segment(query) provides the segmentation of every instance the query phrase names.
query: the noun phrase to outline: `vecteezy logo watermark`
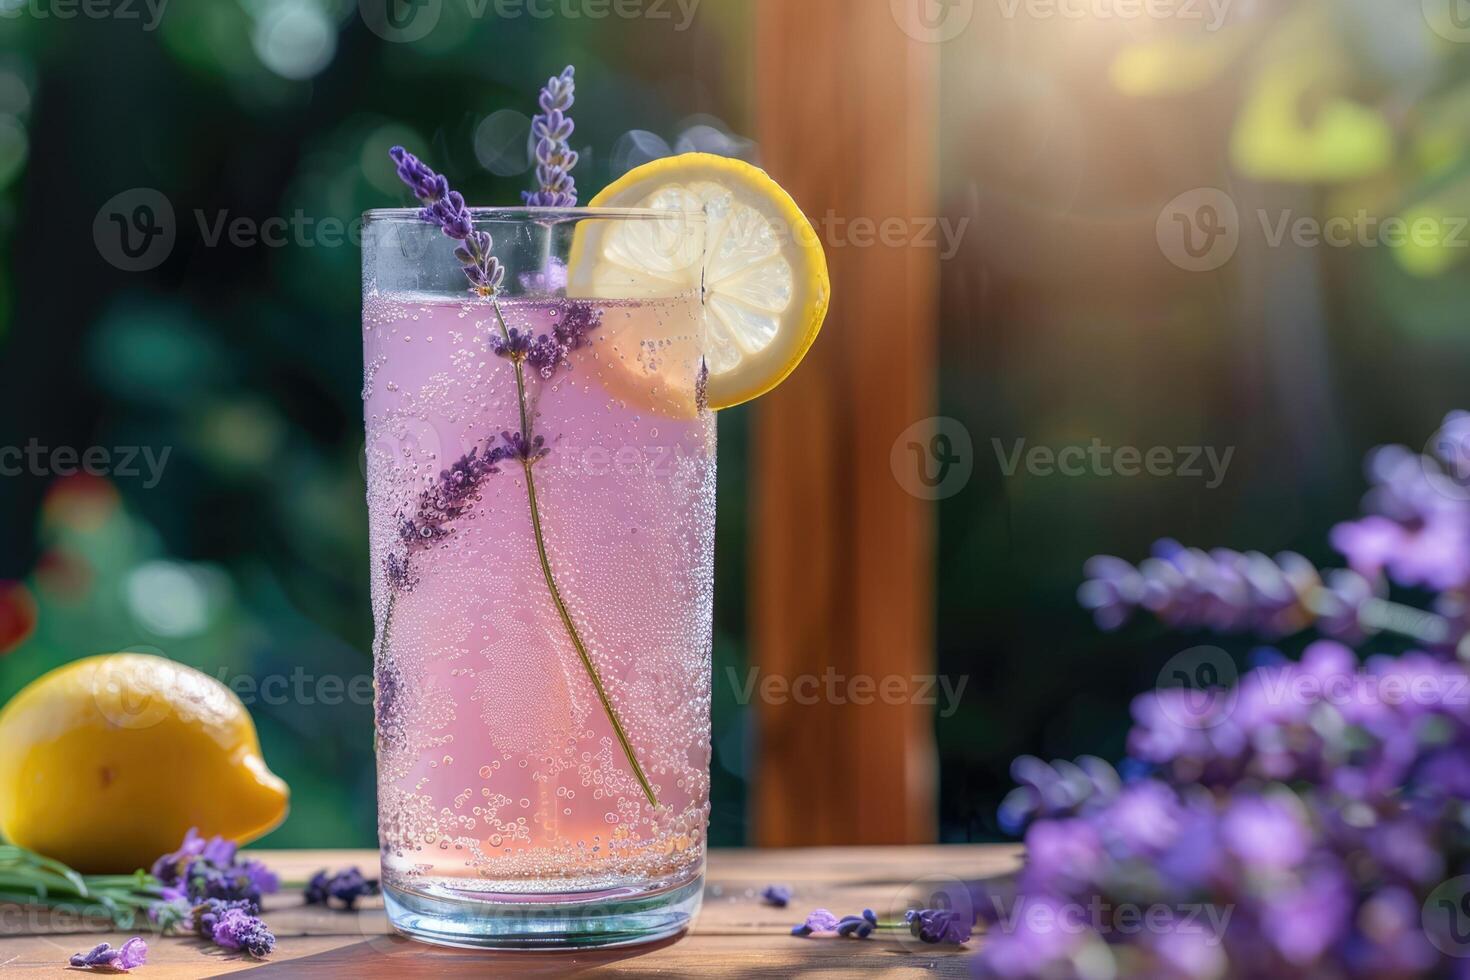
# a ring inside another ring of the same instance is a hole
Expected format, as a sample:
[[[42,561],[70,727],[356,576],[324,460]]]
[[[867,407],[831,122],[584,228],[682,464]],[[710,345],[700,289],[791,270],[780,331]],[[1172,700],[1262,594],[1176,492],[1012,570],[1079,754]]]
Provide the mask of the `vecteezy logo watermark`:
[[[1341,215],[1323,221],[1311,216],[1298,216],[1288,209],[1273,214],[1261,208],[1257,213],[1264,239],[1270,248],[1279,248],[1288,240],[1299,248],[1313,248],[1325,245],[1333,248],[1386,246],[1396,248],[1412,245],[1423,248],[1470,248],[1470,219],[1463,216],[1419,217],[1412,220],[1399,216],[1379,218],[1362,209],[1351,216]]]
[[[1445,39],[1457,43],[1470,43],[1470,0],[1421,0],[1421,8],[1425,21],[1436,34]]]
[[[1343,706],[1412,705],[1423,707],[1463,707],[1470,704],[1470,678],[1450,671],[1442,674],[1367,673],[1339,672],[1325,673],[1300,671],[1293,665],[1272,665],[1258,668],[1255,674],[1266,704],[1282,704]]]
[[[141,664],[127,656],[110,656],[100,662],[92,675],[92,695],[98,711],[115,727],[136,730],[150,728],[160,723],[175,711],[165,692],[185,700],[202,701],[210,692],[201,690],[194,676],[166,661],[159,664]],[[129,652],[161,654],[155,647],[133,646]]]
[[[1238,694],[1236,687],[1238,672],[1233,659],[1222,649],[1212,646],[1198,646],[1180,652],[1169,659],[1159,673],[1156,685],[1159,707],[1167,719],[1178,727],[1199,730],[1211,728],[1223,723],[1232,713]]]
[[[1431,215],[1379,217],[1362,208],[1351,215],[1337,215],[1325,219],[1299,214],[1290,209],[1273,210],[1261,208],[1254,212],[1262,244],[1275,250],[1289,244],[1298,248],[1369,248],[1470,249],[1470,216]],[[1225,265],[1236,252],[1245,229],[1237,206],[1227,194],[1215,188],[1198,188],[1178,196],[1163,208],[1156,224],[1156,238],[1162,254],[1174,265],[1187,271],[1212,271]]]
[[[1019,15],[1036,20],[1083,20],[1131,22],[1145,20],[1189,22],[1198,20],[1207,32],[1219,31],[1226,21],[1233,0],[997,0],[1004,17],[1012,21]]]
[[[573,21],[635,20],[670,21],[675,32],[685,32],[692,23],[702,0],[448,0],[464,4],[466,17],[476,21],[491,18],[502,20],[528,19],[542,21],[557,19]],[[359,0],[359,11],[367,27],[384,40],[400,43],[417,41],[428,35],[439,23],[446,0]]]
[[[99,208],[93,224],[94,241],[100,255],[113,266],[123,271],[132,272],[146,271],[155,268],[168,258],[175,244],[176,228],[173,207],[167,197],[156,189],[143,187],[126,190],[112,197]]]
[[[938,251],[940,261],[948,261],[957,255],[972,218],[968,215],[953,219],[948,216],[847,216],[830,209],[811,219],[809,227],[804,223],[794,227],[783,220],[770,221],[766,216],[752,212],[746,217],[737,216],[726,226],[724,239],[738,246],[747,244],[758,249],[767,249],[772,238],[779,244],[794,242],[802,246],[822,245],[829,249],[881,247],[891,249],[932,249]]]
[[[974,465],[974,448],[968,429],[957,420],[947,417],[930,417],[910,425],[897,436],[890,450],[890,468],[899,485],[912,496],[925,500],[945,499],[958,493],[968,484]]]
[[[738,704],[747,705],[758,695],[762,703],[773,705],[792,703],[804,706],[820,704],[867,706],[873,704],[939,706],[939,718],[949,718],[955,713],[969,680],[969,674],[953,678],[946,675],[907,675],[891,674],[880,677],[864,674],[844,675],[829,665],[822,674],[801,674],[793,677],[770,673],[762,675],[759,667],[748,667],[743,681],[734,666],[726,666],[727,678]]]
[[[24,17],[37,20],[71,21],[79,17],[91,20],[140,21],[144,32],[152,32],[158,27],[169,0],[0,0],[0,19],[18,19]]]
[[[1462,875],[1443,882],[1431,892],[1421,908],[1421,924],[1426,935],[1434,946],[1448,956],[1459,958],[1470,957],[1470,875]]]
[[[135,188],[116,195],[100,208],[94,220],[94,241],[103,259],[122,271],[139,272],[155,268],[167,259],[176,244],[178,228],[174,209],[168,198],[154,188]],[[212,212],[196,208],[190,213],[201,244],[207,248],[320,248],[361,247],[365,233],[361,218],[317,217],[298,209],[287,215],[275,215],[262,218],[233,214],[228,208]],[[378,248],[397,246],[410,258],[432,240],[431,236],[407,234],[399,224],[389,223],[370,226]]]
[[[889,0],[891,12],[895,22],[904,33],[915,40],[924,43],[942,43],[958,36],[969,26],[974,14],[975,0]]]
[[[289,216],[273,216],[258,220],[245,216],[232,217],[227,209],[210,216],[197,208],[193,214],[205,247],[214,248],[225,242],[233,247],[247,249],[262,246],[269,248],[284,248],[289,246],[334,248],[346,245],[361,246],[362,228],[360,217],[348,221],[332,216],[316,218],[298,209]]]
[[[900,217],[890,216],[879,219],[863,216],[848,218],[830,209],[813,221],[814,228],[821,242],[829,248],[868,248],[876,246],[893,249],[907,248],[939,250],[940,261],[948,261],[956,255],[971,220],[970,216],[962,216],[956,222],[945,216]],[[757,233],[765,235],[765,228],[760,228]]]
[[[375,34],[386,41],[400,43],[410,43],[421,39],[429,34],[438,23],[442,13],[443,0],[359,0],[359,12],[366,26]]]
[[[80,450],[69,446],[49,447],[41,445],[38,439],[32,438],[23,446],[0,446],[0,477],[16,477],[24,475],[39,477],[67,477],[82,473],[94,476],[111,476],[117,478],[143,478],[143,489],[152,489],[158,486],[172,450],[169,445],[157,450],[152,447],[125,446],[115,447],[90,446]]]
[[[270,706],[286,705],[331,707],[347,703],[363,706],[372,706],[374,699],[373,677],[367,673],[346,677],[335,674],[312,675],[298,665],[288,674],[271,674],[260,676],[245,674],[232,674],[226,666],[216,672],[216,679],[226,686],[248,707],[258,703]]]
[[[1240,228],[1239,215],[1234,200],[1217,188],[1198,188],[1184,193],[1170,201],[1163,209],[1156,223],[1156,239],[1163,255],[1173,264],[1188,271],[1212,271],[1223,266],[1234,256],[1239,244]]]
[[[914,880],[897,890],[879,910],[880,919],[898,924],[906,922],[907,912],[921,910],[941,910],[952,914],[960,921],[972,927],[976,921],[975,893],[967,883],[954,875],[933,873]],[[908,929],[899,929],[888,937],[897,939],[898,943],[912,952],[925,947],[932,952],[934,946],[926,944]]]
[[[1037,445],[1028,449],[1024,438],[1015,440],[1008,449],[1000,438],[991,438],[998,466],[1005,477],[1013,477],[1023,466],[1028,474],[1039,477],[1057,474],[1064,476],[1132,477],[1144,474],[1160,477],[1202,478],[1207,489],[1219,488],[1224,479],[1235,450],[1232,445],[1221,452],[1211,446],[1155,446],[1144,449],[1132,446],[1110,447],[1095,437],[1088,446],[1070,445],[1059,448]]]
[[[1065,902],[1022,895],[1008,902],[997,895],[991,898],[995,923],[991,928],[1010,934],[1020,931],[1034,935],[1050,934],[1111,936],[1180,934],[1201,936],[1203,946],[1212,947],[1221,943],[1234,910],[1233,904],[1219,905],[1208,903],[1146,904],[1109,902],[1099,895],[1093,895],[1086,902],[1076,901]]]

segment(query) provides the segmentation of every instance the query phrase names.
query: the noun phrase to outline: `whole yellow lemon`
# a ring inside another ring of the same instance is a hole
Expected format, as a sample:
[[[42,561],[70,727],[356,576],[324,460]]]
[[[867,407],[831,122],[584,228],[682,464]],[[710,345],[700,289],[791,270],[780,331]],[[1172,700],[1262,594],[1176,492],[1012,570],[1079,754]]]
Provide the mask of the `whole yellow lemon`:
[[[160,855],[175,849],[190,828],[245,843],[280,825],[288,809],[289,787],[265,766],[253,722],[243,704],[223,683],[197,670],[154,655],[124,653],[90,657],[51,671],[22,690],[0,712],[0,831],[10,842],[37,851],[87,873],[125,873],[148,867]]]

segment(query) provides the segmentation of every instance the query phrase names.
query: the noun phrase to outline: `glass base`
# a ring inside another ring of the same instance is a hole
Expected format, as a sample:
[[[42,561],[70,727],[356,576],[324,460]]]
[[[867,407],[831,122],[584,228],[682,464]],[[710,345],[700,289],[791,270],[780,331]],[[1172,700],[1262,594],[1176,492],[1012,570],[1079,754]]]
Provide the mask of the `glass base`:
[[[444,946],[485,949],[565,949],[611,947],[651,942],[675,936],[689,927],[701,906],[704,877],[702,867],[692,878],[599,890],[549,893],[487,892],[444,881],[428,882],[409,890],[384,881],[383,892],[389,923],[407,938]]]

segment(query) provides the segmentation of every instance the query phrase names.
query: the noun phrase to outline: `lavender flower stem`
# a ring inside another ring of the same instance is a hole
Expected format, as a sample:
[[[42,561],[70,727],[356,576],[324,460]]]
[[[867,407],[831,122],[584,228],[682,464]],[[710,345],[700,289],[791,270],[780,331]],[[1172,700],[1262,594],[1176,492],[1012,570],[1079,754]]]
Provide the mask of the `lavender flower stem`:
[[[1357,612],[1357,624],[1368,633],[1393,633],[1419,642],[1438,646],[1448,643],[1454,632],[1451,622],[1441,615],[1416,607],[1379,598],[1370,598],[1363,602]],[[1328,589],[1317,587],[1307,594],[1303,603],[1311,612],[1321,615],[1329,614],[1339,608],[1339,603]]]
[[[374,650],[372,662],[376,673],[377,665],[382,664],[382,658],[387,649],[389,634],[396,605],[398,590],[390,587],[382,627],[378,632],[376,646]],[[378,737],[382,736],[375,724],[375,733]]]
[[[656,795],[637,758],[627,734],[597,669],[582,639],[555,580],[547,551],[537,498],[533,470],[535,459],[529,456],[522,458],[527,490],[531,521],[540,564],[549,593],[633,772],[650,804],[655,807],[659,805]],[[531,439],[523,360],[518,358],[513,361],[517,387],[522,437],[527,440]],[[498,301],[491,299],[503,339],[509,342],[509,331]]]
[[[1364,626],[1376,631],[1397,633],[1419,642],[1437,646],[1449,642],[1454,630],[1449,620],[1438,614],[1403,604],[1381,599],[1371,599],[1366,601],[1360,611],[1360,621]]]

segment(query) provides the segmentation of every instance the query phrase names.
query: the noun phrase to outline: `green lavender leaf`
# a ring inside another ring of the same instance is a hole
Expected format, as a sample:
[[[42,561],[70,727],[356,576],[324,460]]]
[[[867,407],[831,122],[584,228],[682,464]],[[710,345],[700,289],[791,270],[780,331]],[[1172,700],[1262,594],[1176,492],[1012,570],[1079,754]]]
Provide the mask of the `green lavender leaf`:
[[[24,905],[36,905],[69,911],[80,916],[101,914],[109,918],[121,929],[133,928],[138,913],[161,900],[160,884],[155,878],[140,870],[130,875],[108,875],[84,876],[61,862],[14,845],[0,845],[0,901]]]

